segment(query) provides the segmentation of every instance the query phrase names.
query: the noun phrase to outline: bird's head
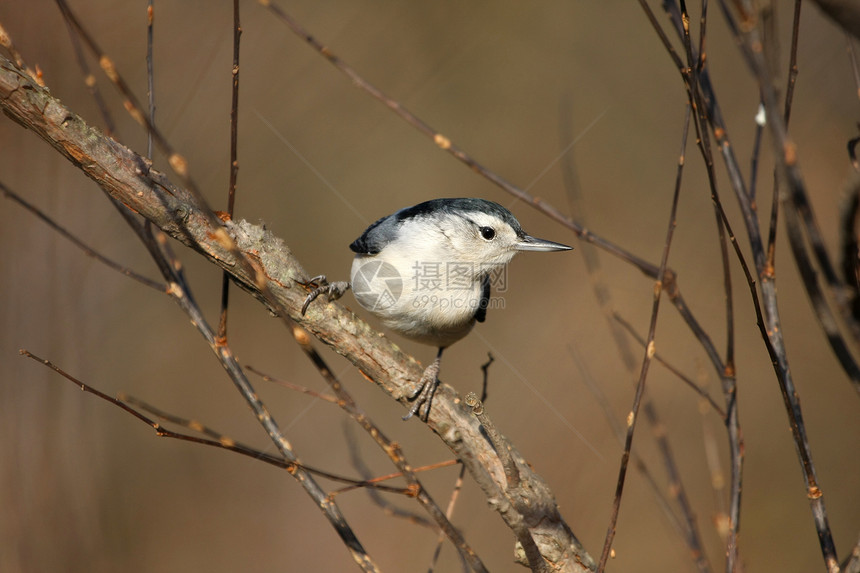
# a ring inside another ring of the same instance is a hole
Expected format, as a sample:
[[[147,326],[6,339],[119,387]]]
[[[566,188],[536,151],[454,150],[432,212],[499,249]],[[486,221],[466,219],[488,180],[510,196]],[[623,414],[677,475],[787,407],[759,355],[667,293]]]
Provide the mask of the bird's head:
[[[509,210],[494,202],[481,199],[441,199],[435,201],[434,209],[427,213],[428,222],[437,226],[441,234],[440,239],[451,252],[452,257],[462,262],[476,265],[486,272],[505,265],[520,251],[554,251],[571,250],[569,246],[528,235],[514,216]]]

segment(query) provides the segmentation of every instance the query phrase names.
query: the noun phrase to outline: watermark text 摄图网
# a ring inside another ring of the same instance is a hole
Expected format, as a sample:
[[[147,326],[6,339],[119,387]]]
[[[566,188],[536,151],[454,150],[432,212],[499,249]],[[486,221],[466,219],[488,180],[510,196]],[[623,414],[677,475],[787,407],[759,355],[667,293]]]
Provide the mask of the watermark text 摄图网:
[[[471,290],[475,282],[475,277],[485,276],[489,277],[491,288],[496,292],[505,292],[507,288],[507,266],[487,265],[488,264],[454,261],[416,261],[412,267],[413,273],[412,278],[414,290],[421,291]]]

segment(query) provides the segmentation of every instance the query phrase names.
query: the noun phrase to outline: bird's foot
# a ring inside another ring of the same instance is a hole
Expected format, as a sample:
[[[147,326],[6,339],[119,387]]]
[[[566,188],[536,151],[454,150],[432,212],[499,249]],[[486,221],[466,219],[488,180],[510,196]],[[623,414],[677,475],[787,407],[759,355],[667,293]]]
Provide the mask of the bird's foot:
[[[421,379],[407,394],[408,398],[413,401],[409,411],[402,419],[405,421],[409,420],[414,414],[419,413],[419,418],[426,422],[428,418],[432,399],[439,384],[438,375],[440,367],[440,360],[438,356],[431,365],[428,366],[423,374]]]
[[[309,305],[318,297],[322,294],[326,294],[328,302],[341,298],[351,286],[348,281],[338,281],[330,283],[327,280],[325,275],[318,275],[302,285],[309,287],[314,287],[307,296],[302,306],[301,313],[304,316]]]

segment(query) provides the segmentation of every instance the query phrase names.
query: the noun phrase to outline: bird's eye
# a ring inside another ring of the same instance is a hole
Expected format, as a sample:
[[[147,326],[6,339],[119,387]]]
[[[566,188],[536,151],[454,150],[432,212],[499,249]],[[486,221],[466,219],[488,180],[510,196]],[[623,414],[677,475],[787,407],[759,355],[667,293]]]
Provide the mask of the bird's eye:
[[[495,236],[495,231],[492,227],[484,226],[479,228],[479,230],[482,237],[486,240],[492,240]]]

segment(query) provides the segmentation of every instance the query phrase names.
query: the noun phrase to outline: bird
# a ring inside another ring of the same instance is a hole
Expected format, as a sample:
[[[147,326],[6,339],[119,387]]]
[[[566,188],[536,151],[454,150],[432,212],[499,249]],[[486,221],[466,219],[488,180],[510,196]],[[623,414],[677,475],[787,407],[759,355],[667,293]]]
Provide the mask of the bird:
[[[439,382],[438,378],[443,350],[466,336],[477,322],[484,322],[491,302],[491,286],[514,256],[521,251],[550,252],[572,250],[570,246],[528,235],[511,212],[496,202],[478,198],[437,198],[406,208],[381,218],[368,227],[349,247],[355,253],[349,281],[328,282],[323,274],[305,284],[313,286],[302,307],[303,316],[312,301],[322,294],[334,301],[351,288],[358,303],[376,317],[389,329],[409,339],[438,348],[435,360],[427,367],[420,381],[404,394],[412,403],[404,421],[419,413],[419,418],[428,419],[432,399]]]

